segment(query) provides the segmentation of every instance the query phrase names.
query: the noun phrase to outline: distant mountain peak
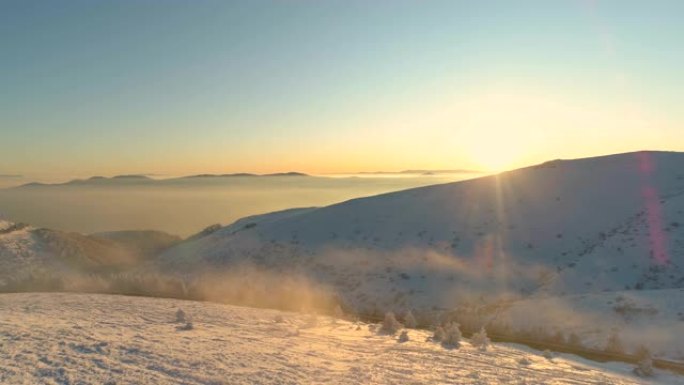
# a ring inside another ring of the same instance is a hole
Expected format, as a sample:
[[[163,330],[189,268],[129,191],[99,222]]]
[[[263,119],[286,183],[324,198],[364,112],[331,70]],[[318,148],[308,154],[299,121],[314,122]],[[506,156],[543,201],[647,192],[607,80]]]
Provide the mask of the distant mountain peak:
[[[151,180],[153,179],[145,175],[139,174],[125,174],[123,175],[117,175],[111,178],[112,179],[127,179],[146,180]]]
[[[463,169],[406,169],[408,170],[394,171],[366,171],[356,173],[362,175],[432,175],[455,174],[483,174],[484,172],[479,170]]]
[[[271,177],[290,176],[294,176],[307,177],[311,175],[299,172],[283,172],[281,173],[258,174],[252,173],[239,173],[217,174],[199,174],[182,177],[179,179],[202,178],[220,178],[243,177]]]
[[[289,171],[291,172],[274,173],[261,175],[264,176],[309,176],[308,174],[297,172]]]

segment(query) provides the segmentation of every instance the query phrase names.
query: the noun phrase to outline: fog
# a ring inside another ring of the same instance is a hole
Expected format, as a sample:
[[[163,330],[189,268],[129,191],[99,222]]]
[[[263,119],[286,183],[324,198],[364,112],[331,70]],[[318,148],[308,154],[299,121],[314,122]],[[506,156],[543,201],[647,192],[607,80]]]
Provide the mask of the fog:
[[[475,174],[430,175],[342,177],[237,177],[211,178],[186,178],[166,180],[118,181],[108,183],[92,183],[52,185],[5,189],[0,190],[0,217],[16,222],[25,222],[35,226],[86,233],[134,229],[151,229],[165,231],[175,235],[188,236],[214,223],[228,224],[241,217],[294,207],[322,206],[358,197],[372,195],[409,188],[472,178]]]
[[[0,174],[0,189],[12,187],[28,182],[23,175],[15,174]]]
[[[47,271],[37,269],[29,273],[11,277],[5,282],[0,281],[0,293],[27,292],[59,292],[98,293],[173,298],[207,301],[237,305],[297,311],[330,313],[340,304],[337,295],[326,285],[311,279],[303,274],[291,271],[274,271],[247,264],[242,264],[218,271],[206,271],[189,276],[161,273],[139,269],[122,272],[113,272],[102,271],[95,273],[84,270],[62,271]]]

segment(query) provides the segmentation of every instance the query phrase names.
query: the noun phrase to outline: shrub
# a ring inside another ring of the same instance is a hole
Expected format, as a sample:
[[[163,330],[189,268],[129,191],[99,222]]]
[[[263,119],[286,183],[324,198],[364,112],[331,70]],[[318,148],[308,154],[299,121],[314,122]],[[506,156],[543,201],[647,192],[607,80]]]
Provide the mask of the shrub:
[[[409,341],[409,338],[408,333],[405,329],[400,335],[398,339],[398,342],[403,343]]]

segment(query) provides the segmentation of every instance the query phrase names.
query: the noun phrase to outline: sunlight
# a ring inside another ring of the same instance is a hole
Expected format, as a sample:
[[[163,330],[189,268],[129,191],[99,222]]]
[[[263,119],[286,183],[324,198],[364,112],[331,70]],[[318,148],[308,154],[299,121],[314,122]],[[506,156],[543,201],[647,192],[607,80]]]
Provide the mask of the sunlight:
[[[591,0],[518,2],[496,1],[99,1],[0,1],[2,61],[0,111],[0,384],[310,384],[478,383],[487,384],[609,383],[616,385],[684,385],[684,126],[682,53],[684,1],[628,2]]]
[[[570,113],[567,107],[549,98],[524,92],[516,92],[512,90],[500,90],[477,95],[473,95],[467,100],[458,102],[455,113],[459,134],[457,139],[461,144],[471,162],[488,171],[498,172],[515,168],[531,161],[547,139],[547,135],[540,128],[552,126],[555,122],[564,120]],[[536,135],[527,135],[534,131]]]
[[[522,156],[522,152],[517,147],[509,145],[504,141],[490,141],[485,143],[480,148],[473,148],[472,152],[469,156],[472,161],[479,168],[485,171],[497,173],[515,168]]]

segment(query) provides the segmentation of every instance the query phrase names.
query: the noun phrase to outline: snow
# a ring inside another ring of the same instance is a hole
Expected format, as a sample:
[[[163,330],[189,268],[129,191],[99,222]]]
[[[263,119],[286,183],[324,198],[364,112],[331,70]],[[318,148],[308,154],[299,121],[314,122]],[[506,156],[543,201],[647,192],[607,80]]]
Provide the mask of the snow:
[[[203,238],[187,241],[162,253],[152,269],[182,273],[250,264],[284,273],[294,271],[333,288],[348,308],[366,314],[402,313],[412,309],[418,319],[439,310],[455,309],[464,303],[508,303],[510,298],[525,300],[499,317],[526,327],[541,326],[552,332],[564,324],[567,332],[576,331],[591,347],[601,346],[614,327],[630,336],[647,329],[655,332],[643,334],[657,355],[681,360],[684,342],[667,336],[680,333],[684,308],[679,291],[669,293],[678,303],[665,306],[657,299],[668,291],[684,288],[684,267],[680,258],[684,253],[684,152],[639,152],[573,160],[559,160],[491,176],[356,199],[321,208],[269,215],[249,228],[230,226]],[[611,305],[594,306],[590,303],[606,302],[625,292],[636,299],[643,290],[644,303],[651,301],[659,310],[654,314],[646,312],[627,319]],[[630,350],[640,343],[639,338],[625,338]],[[554,304],[555,313],[545,312],[543,304]]]
[[[138,231],[114,232],[90,235],[71,233],[6,222],[6,225],[0,224],[0,243],[0,289],[10,281],[18,282],[35,276],[86,273],[108,269],[121,269],[130,268],[149,258],[154,258],[161,251],[178,242],[180,239],[161,232],[151,231]]]
[[[398,305],[388,299],[402,292],[409,298],[404,306],[416,308],[453,307],[455,296],[440,295],[445,290],[466,289],[474,294],[512,294],[526,296],[543,291],[552,294],[585,293],[640,287],[651,289],[677,288],[684,285],[684,273],[677,260],[684,247],[684,153],[640,152],[602,157],[553,162],[477,179],[419,188],[353,200],[326,207],[262,216],[268,220],[256,221],[249,227],[233,225],[205,237],[184,242],[160,255],[158,266],[168,271],[214,268],[239,263],[250,263],[271,267],[293,266],[306,271],[322,282],[344,282],[339,289],[349,303],[364,308],[374,307],[373,301],[357,296],[380,291],[374,296],[376,304],[389,310]],[[349,282],[346,277],[363,276],[362,282]]]
[[[178,300],[102,295],[29,293],[31,294],[0,294],[0,384],[249,384],[448,384],[684,384],[684,379],[659,370],[653,379],[638,378],[631,373],[631,366],[619,363],[599,364],[561,353],[549,360],[538,351],[510,344],[494,344],[486,353],[464,341],[459,349],[448,349],[428,340],[429,331],[408,330],[409,340],[401,343],[395,337],[375,334],[365,325],[322,317],[313,325],[309,315]],[[174,314],[181,307],[193,321],[193,330],[178,330]],[[281,316],[284,322],[275,323],[276,316]]]
[[[684,272],[681,257],[684,253],[684,191],[659,201],[658,212],[649,214],[648,210],[640,211],[622,225],[614,230],[601,242],[584,255],[573,261],[573,267],[566,269],[549,284],[548,291],[561,294],[603,291],[618,291],[628,289],[651,289],[684,287]],[[653,224],[653,214],[658,214],[658,224]],[[661,248],[662,255],[655,255],[655,250]],[[657,248],[654,243],[662,243]]]
[[[249,217],[180,242],[153,259],[153,251],[165,249],[178,240],[157,232],[133,232],[87,235],[24,227],[0,220],[0,285],[38,274],[110,272],[181,276],[189,282],[228,282],[241,287],[253,282],[263,296],[280,298],[282,283],[295,276],[307,292],[331,292],[351,314],[376,315],[413,313],[421,324],[467,304],[495,310],[488,316],[511,327],[514,332],[537,330],[547,333],[575,333],[586,347],[602,348],[611,334],[616,333],[630,352],[645,344],[657,358],[684,360],[684,264],[684,153],[641,152],[586,159],[557,161],[487,177],[357,199],[326,207],[293,209]],[[464,342],[461,349],[444,350],[439,344],[425,342],[432,333],[411,330],[405,343],[344,322],[313,322],[307,316],[191,302],[120,297],[45,295],[3,296],[0,311],[0,340],[4,347],[16,340],[26,342],[32,354],[15,344],[7,366],[0,364],[0,380],[22,381],[23,368],[41,368],[58,383],[74,383],[74,375],[94,383],[105,383],[105,373],[117,373],[116,384],[144,377],[150,383],[171,383],[182,373],[183,383],[248,383],[313,383],[409,383],[413,382],[508,383],[530,374],[530,382],[554,383],[550,375],[567,359],[569,373],[554,372],[572,378],[597,370],[609,377],[605,383],[643,383],[642,379],[614,377],[630,371],[620,364],[598,365],[586,371],[587,362],[565,356],[553,359],[554,365],[521,347],[497,345],[493,352],[477,352]],[[187,312],[189,325],[171,324],[179,307]],[[51,344],[50,357],[36,356],[40,344]],[[226,297],[217,287],[211,289],[217,301]],[[265,274],[267,279],[242,273],[251,271]],[[67,341],[61,345],[53,338],[61,333]],[[89,371],[76,373],[81,362]],[[484,364],[504,368],[494,372]],[[131,253],[131,247],[148,252]]]
[[[647,347],[658,357],[662,357],[672,360],[684,361],[684,289],[669,289],[665,290],[637,290],[539,298],[533,298],[514,302],[498,313],[495,320],[509,325],[515,331],[530,330],[541,327],[549,332],[560,331],[566,335],[573,332],[579,336],[584,346],[589,348],[602,349],[606,346],[608,338],[613,332],[618,334],[627,352],[636,352],[641,345]]]
[[[2,231],[12,226],[13,224],[12,222],[5,220],[4,221],[1,217],[0,220],[0,231]]]

